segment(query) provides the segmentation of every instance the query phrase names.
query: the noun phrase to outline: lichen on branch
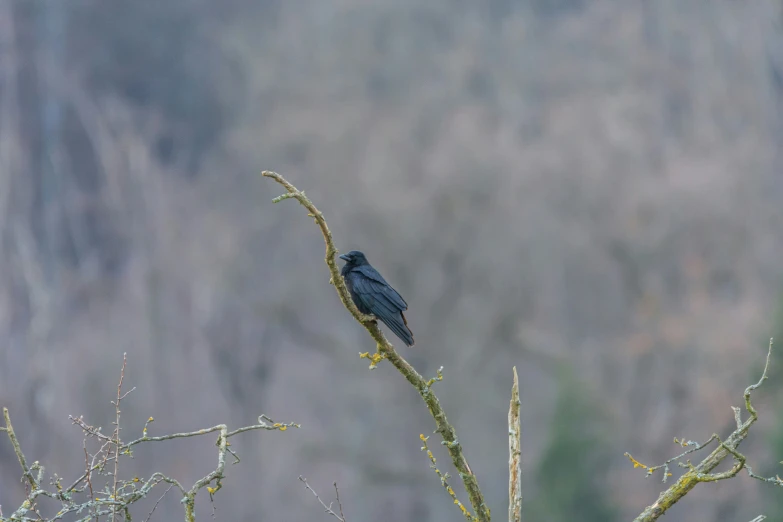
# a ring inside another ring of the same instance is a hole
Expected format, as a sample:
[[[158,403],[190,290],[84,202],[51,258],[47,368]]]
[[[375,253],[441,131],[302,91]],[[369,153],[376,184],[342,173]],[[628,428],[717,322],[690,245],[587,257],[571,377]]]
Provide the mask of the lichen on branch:
[[[770,339],[766,361],[761,377],[758,382],[747,387],[744,393],[745,408],[750,417],[742,421],[740,408],[732,407],[737,428],[724,440],[714,433],[705,443],[699,444],[691,441],[685,442],[675,439],[675,442],[683,446],[690,446],[690,449],[658,466],[650,467],[641,464],[626,452],[634,467],[646,468],[648,476],[658,469],[664,468],[664,482],[668,474],[668,464],[705,447],[716,440],[719,445],[697,465],[693,465],[689,462],[678,462],[678,466],[688,469],[674,484],[660,494],[656,502],[647,507],[633,522],[651,522],[656,520],[700,483],[718,481],[733,478],[744,468],[750,477],[783,487],[783,481],[778,477],[765,478],[755,474],[746,463],[746,457],[738,451],[738,447],[747,436],[751,427],[758,418],[758,414],[751,401],[751,392],[759,388],[768,377],[768,372],[774,340]],[[732,458],[734,462],[733,466],[725,472],[713,473],[714,469],[727,458]]]

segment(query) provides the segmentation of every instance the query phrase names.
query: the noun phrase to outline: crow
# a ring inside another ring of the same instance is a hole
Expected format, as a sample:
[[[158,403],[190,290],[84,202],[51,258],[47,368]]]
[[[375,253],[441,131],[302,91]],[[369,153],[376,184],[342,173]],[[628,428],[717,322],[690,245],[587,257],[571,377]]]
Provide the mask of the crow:
[[[358,251],[351,251],[338,257],[347,262],[342,268],[341,273],[354,303],[362,314],[372,315],[379,319],[385,324],[408,346],[412,346],[414,342],[413,334],[407,326],[407,321],[403,313],[407,308],[407,304],[395,289],[390,286],[377,270],[371,266],[362,252]]]

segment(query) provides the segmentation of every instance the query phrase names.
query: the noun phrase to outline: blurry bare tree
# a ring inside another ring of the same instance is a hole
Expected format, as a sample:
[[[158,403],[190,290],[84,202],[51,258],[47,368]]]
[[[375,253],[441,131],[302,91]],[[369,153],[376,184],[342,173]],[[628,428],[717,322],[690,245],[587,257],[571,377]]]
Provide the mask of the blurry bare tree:
[[[182,508],[182,518],[187,522],[195,522],[197,494],[202,493],[201,499],[208,495],[211,502],[222,488],[227,472],[227,463],[237,464],[241,461],[229,439],[242,433],[261,430],[282,431],[301,427],[295,423],[278,423],[263,414],[258,417],[258,423],[231,430],[225,423],[189,432],[180,432],[164,435],[151,434],[148,430],[155,419],[149,416],[137,438],[123,437],[129,432],[122,422],[123,401],[137,388],[128,388],[125,376],[128,357],[124,354],[115,400],[110,401],[116,411],[110,434],[100,427],[88,424],[82,417],[68,417],[83,433],[83,466],[75,480],[56,474],[47,474],[44,464],[39,461],[29,462],[22,447],[27,437],[17,435],[7,408],[3,408],[3,425],[0,429],[7,437],[19,465],[25,495],[5,517],[0,506],[0,522],[13,522],[75,520],[86,522],[105,520],[131,522],[133,514],[146,506],[148,513],[144,520],[149,521],[170,490],[176,488],[173,494]],[[195,438],[217,434],[217,463],[215,468],[191,484],[157,470],[145,476],[128,476],[122,472],[125,464],[139,448],[167,441]],[[65,448],[58,448],[59,453],[71,451]],[[153,503],[153,494],[159,499]]]
[[[13,419],[18,431],[32,434],[30,458],[49,461],[50,470],[78,469],[80,459],[50,451],[81,439],[63,426],[63,411],[110,419],[112,409],[94,391],[112,386],[107,370],[125,350],[136,375],[149,375],[126,414],[133,424],[155,415],[167,428],[234,423],[272,407],[312,428],[292,442],[266,441],[244,453],[262,464],[237,470],[273,519],[312,517],[295,480],[301,473],[321,492],[335,479],[352,494],[354,519],[451,521],[416,445],[422,415],[411,391],[398,388],[389,372],[368,373],[355,354],[370,348],[339,307],[318,269],[319,242],[303,241],[280,248],[282,236],[317,234],[309,225],[258,203],[276,194],[255,175],[261,166],[274,167],[298,180],[320,204],[335,229],[370,256],[411,304],[411,323],[421,347],[409,356],[426,375],[444,363],[451,378],[442,383],[464,444],[474,447],[490,505],[504,503],[505,477],[487,471],[505,469],[505,372],[514,363],[520,370],[523,425],[560,422],[555,408],[561,365],[573,366],[597,410],[610,422],[609,448],[648,447],[640,461],[665,461],[672,435],[701,440],[732,420],[725,407],[746,382],[748,357],[770,329],[780,293],[783,213],[783,33],[780,1],[670,0],[619,3],[608,0],[488,2],[386,0],[277,2],[184,0],[131,2],[0,0],[0,338],[0,402],[26,414]],[[757,516],[758,491],[748,486],[699,491],[670,513],[679,520],[732,521]],[[619,450],[608,463],[615,493],[605,501],[626,518],[658,492],[656,484],[633,480]],[[133,463],[141,473],[154,464],[196,477],[201,463],[184,450],[141,455]],[[525,469],[538,469],[556,440],[543,428],[526,436]],[[241,493],[229,488],[216,502],[227,520],[257,520],[257,510],[236,501]],[[0,504],[21,491],[10,455],[0,446]],[[179,507],[162,504],[159,514],[169,520]],[[750,449],[769,452],[761,436]],[[533,491],[536,478],[526,475],[525,491]],[[718,503],[693,501],[720,494]]]

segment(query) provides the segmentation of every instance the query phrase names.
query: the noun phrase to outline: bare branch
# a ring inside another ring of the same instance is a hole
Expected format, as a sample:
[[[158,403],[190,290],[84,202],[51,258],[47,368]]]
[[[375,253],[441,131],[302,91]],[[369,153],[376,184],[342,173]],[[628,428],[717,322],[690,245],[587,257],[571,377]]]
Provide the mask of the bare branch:
[[[747,468],[749,476],[778,485],[783,485],[783,481],[778,478],[770,479],[765,479],[754,474],[745,464],[746,458],[737,449],[740,444],[747,436],[750,428],[758,418],[758,414],[751,402],[751,392],[757,389],[767,378],[773,343],[770,339],[765,366],[761,377],[757,383],[747,387],[744,394],[744,398],[746,409],[750,415],[748,419],[742,422],[738,409],[734,408],[735,416],[738,426],[723,442],[717,435],[713,435],[708,441],[692,450],[687,451],[674,459],[670,459],[666,464],[687,454],[701,449],[714,440],[719,440],[719,446],[714,450],[696,466],[686,463],[678,464],[689,469],[676,482],[661,494],[656,502],[646,508],[633,522],[648,522],[656,520],[691,490],[700,482],[712,482],[734,477],[742,468]],[[721,462],[729,456],[734,457],[735,465],[728,471],[720,473],[711,473]],[[651,472],[649,468],[641,464],[626,453],[633,463],[635,467],[640,466],[648,469],[648,477]]]
[[[277,173],[265,170],[262,175],[274,180],[285,187],[287,193],[272,200],[277,202],[287,199],[295,199],[306,208],[321,230],[326,246],[325,260],[331,275],[331,280],[343,304],[356,320],[363,325],[376,343],[377,353],[373,356],[366,354],[372,361],[371,368],[385,358],[399,371],[418,392],[426,404],[436,424],[436,431],[440,434],[453,462],[464,484],[477,517],[482,522],[490,522],[490,514],[476,477],[471,470],[453,427],[448,421],[439,401],[424,378],[401,356],[397,353],[393,345],[388,341],[377,323],[369,316],[362,315],[353,302],[335,261],[335,256],[338,252],[335,246],[331,233],[322,214],[306,196],[306,195]]]
[[[339,506],[340,512],[339,516],[332,508],[332,504],[327,505],[311,487],[307,481],[305,477],[299,476],[299,480],[304,483],[305,487],[310,491],[311,491],[318,501],[323,507],[326,513],[336,518],[341,522],[347,522],[342,512],[342,506],[339,499],[339,491],[335,481],[334,485],[337,497],[337,501]]]
[[[265,415],[258,416],[258,424],[229,431],[225,424],[190,432],[151,437],[147,435],[147,429],[153,419],[149,417],[140,438],[128,443],[122,442],[120,426],[120,403],[130,392],[122,393],[126,360],[125,355],[116,397],[113,436],[104,435],[99,428],[86,424],[81,417],[70,417],[73,423],[81,428],[85,436],[83,447],[85,462],[85,472],[67,488],[63,488],[60,477],[55,474],[50,482],[52,490],[43,488],[44,468],[37,461],[28,466],[11,423],[7,408],[2,408],[6,424],[1,430],[7,433],[18,459],[28,486],[26,498],[19,508],[6,519],[0,513],[0,522],[12,521],[19,522],[45,521],[50,522],[62,520],[70,514],[81,513],[80,521],[98,520],[103,517],[130,520],[130,506],[146,496],[159,484],[168,483],[167,492],[175,486],[180,492],[185,509],[185,521],[195,522],[195,497],[201,489],[206,488],[211,498],[222,486],[225,470],[226,454],[231,453],[238,460],[236,453],[229,448],[228,440],[231,436],[254,430],[285,431],[291,427],[300,427],[294,423],[277,423]],[[118,460],[124,456],[132,457],[132,448],[138,444],[205,435],[219,432],[217,443],[218,451],[218,462],[216,468],[193,484],[190,488],[185,488],[178,480],[157,472],[145,480],[137,477],[127,480],[120,478]],[[36,503],[37,497],[47,497],[60,502],[61,506],[58,512],[50,517],[44,517],[38,510]],[[95,453],[91,454],[87,445],[88,439],[95,439],[99,446]],[[166,493],[164,493],[147,516],[148,521]]]
[[[522,495],[521,482],[521,437],[520,414],[520,402],[518,377],[515,365],[513,368],[513,383],[508,418],[509,450],[509,522],[521,522]]]

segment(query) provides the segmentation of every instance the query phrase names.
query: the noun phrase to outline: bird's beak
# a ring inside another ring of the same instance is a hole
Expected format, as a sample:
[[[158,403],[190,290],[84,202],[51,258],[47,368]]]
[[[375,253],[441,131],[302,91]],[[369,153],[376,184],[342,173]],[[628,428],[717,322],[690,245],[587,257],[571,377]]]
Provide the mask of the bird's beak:
[[[349,256],[348,258],[347,254],[342,254],[344,255],[340,255],[339,258],[346,261],[349,261]]]

